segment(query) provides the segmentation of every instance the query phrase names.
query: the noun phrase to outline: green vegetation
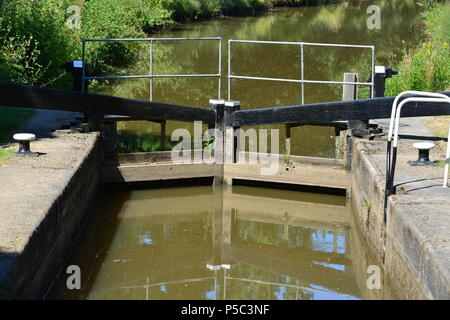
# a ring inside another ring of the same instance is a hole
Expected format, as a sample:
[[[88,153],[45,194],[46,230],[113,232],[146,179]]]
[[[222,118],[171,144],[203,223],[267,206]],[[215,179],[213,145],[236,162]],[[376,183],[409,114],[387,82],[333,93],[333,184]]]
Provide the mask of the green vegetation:
[[[7,161],[12,153],[14,153],[14,149],[12,148],[1,148],[0,146],[0,167]]]
[[[363,201],[365,207],[366,207],[368,211],[369,213],[371,209],[371,205],[369,201],[365,199]]]
[[[71,79],[60,67],[63,62],[81,58],[81,38],[124,38],[143,37],[164,27],[178,22],[183,23],[228,14],[252,14],[257,11],[266,10],[276,5],[299,5],[316,4],[318,1],[300,0],[136,0],[131,1],[127,0],[0,0],[0,81],[7,81],[25,84],[65,88],[70,87]],[[147,54],[143,43],[90,43],[87,45],[88,67],[89,71],[98,75],[115,73],[120,74],[135,68],[142,68],[141,55]],[[19,110],[8,108],[0,108],[0,141],[10,141],[11,136],[34,112],[30,110]],[[160,147],[158,139],[141,136],[134,139],[133,149],[143,151],[153,151]],[[70,29],[67,24],[74,12],[68,10],[74,4],[81,8],[81,29]],[[92,91],[111,89],[110,83],[106,81],[101,83],[91,82]],[[146,81],[142,81],[140,86],[120,88],[127,93],[147,87]],[[155,55],[156,59],[165,53],[161,51]],[[132,138],[125,136],[121,139],[128,140]],[[119,140],[119,149],[122,144]]]
[[[57,0],[0,0],[0,80],[45,86],[60,87],[67,87],[70,80],[69,76],[62,77],[61,63],[80,58],[81,54],[80,39],[85,38],[116,38],[141,37],[165,26],[180,22],[188,22],[218,16],[224,14],[251,14],[279,5],[303,5],[332,2],[328,0],[183,0]],[[118,72],[130,66],[138,58],[142,44],[125,45],[121,43],[97,43],[88,45],[89,69],[93,72]],[[70,29],[67,24],[75,12],[68,10],[71,5],[78,5],[81,10],[81,29]]]
[[[387,82],[386,94],[392,96],[406,90],[413,90],[439,92],[450,88],[450,46],[450,5],[445,4],[436,4],[429,9],[424,15],[426,20],[426,30],[427,40],[422,43],[418,48],[410,51],[405,50],[403,59],[399,62],[397,67],[400,72],[400,74]],[[432,5],[429,0],[428,6]]]
[[[147,152],[153,152],[161,150],[160,145],[160,137],[155,135],[147,134],[134,134],[120,133],[117,140],[116,151],[119,153],[124,153]],[[164,149],[167,150],[172,150],[173,146],[167,142]]]
[[[18,108],[0,107],[0,142],[6,141],[10,141],[12,138],[12,133],[16,132],[23,123],[33,115],[35,111],[31,109]]]
[[[393,96],[405,90],[412,90],[438,92],[446,91],[450,90],[450,5],[443,3],[437,3],[443,1],[423,0],[423,6],[428,10],[423,13],[426,26],[425,31],[427,39],[417,48],[411,51],[405,51],[404,57],[398,64],[397,69],[400,70],[400,74],[387,82],[386,95]],[[434,119],[423,121],[437,137],[446,138],[448,133],[449,117],[436,117]],[[446,143],[442,142],[437,145],[441,151],[446,151]]]
[[[60,65],[66,57],[72,57],[77,44],[72,31],[64,25],[66,19],[66,11],[69,1],[35,0],[15,0],[13,1],[3,1],[0,7],[0,79],[23,83],[44,85],[56,78],[61,72]]]

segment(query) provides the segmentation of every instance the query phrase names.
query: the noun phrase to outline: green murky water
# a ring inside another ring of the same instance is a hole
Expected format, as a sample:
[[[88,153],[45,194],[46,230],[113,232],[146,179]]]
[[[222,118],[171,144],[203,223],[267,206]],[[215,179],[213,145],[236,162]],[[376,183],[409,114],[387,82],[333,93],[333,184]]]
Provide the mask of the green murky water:
[[[106,191],[103,200],[70,262],[80,266],[82,274],[82,290],[68,290],[66,286],[67,273],[62,272],[49,295],[49,299],[382,299],[394,297],[385,280],[381,290],[370,290],[367,286],[367,267],[374,263],[359,236],[343,197],[252,187],[234,186],[232,190],[214,190],[207,186],[162,189]],[[267,40],[376,45],[376,65],[385,65],[395,57],[400,58],[405,47],[416,46],[421,36],[417,31],[421,22],[418,8],[413,0],[372,1],[381,8],[381,30],[369,30],[366,25],[368,3],[364,1],[325,6],[297,8],[282,8],[257,17],[232,17],[182,26],[156,36],[159,37],[194,37],[223,36],[221,96],[227,97],[226,67],[227,63],[227,39]],[[296,46],[248,45],[235,44],[233,48],[233,74],[252,76],[300,79],[300,50]],[[217,42],[165,42],[154,44],[154,74],[217,73]],[[327,48],[305,48],[305,79],[342,81],[343,72],[357,72],[363,82],[369,77],[371,51],[356,49]],[[231,99],[241,101],[243,109],[300,104],[302,90],[298,84],[233,79]],[[153,99],[157,101],[206,107],[210,98],[217,98],[218,80],[203,79],[156,79],[153,83]],[[291,131],[291,154],[329,157],[334,157],[334,129],[300,126]],[[149,98],[149,80],[122,80],[105,86],[110,94],[145,99]],[[310,84],[305,86],[305,103],[311,103],[341,99],[342,86]],[[145,122],[119,123],[121,133],[158,135],[159,125]],[[149,59],[143,56],[129,73],[141,74],[147,72]],[[191,128],[190,124],[168,121],[167,132],[180,127]],[[264,128],[280,128],[280,154],[284,147],[284,126],[264,126]],[[369,90],[360,87],[360,97],[369,96]]]
[[[69,264],[80,265],[82,277],[81,290],[68,290],[66,286],[67,274],[63,271],[49,296],[50,299],[293,299],[380,299],[393,297],[387,283],[381,290],[369,290],[366,285],[367,277],[367,267],[373,263],[351,222],[351,215],[345,203],[345,197],[256,187],[236,186],[231,189],[213,189],[210,185],[173,188],[123,191],[111,190],[105,193],[104,199],[83,237]]]

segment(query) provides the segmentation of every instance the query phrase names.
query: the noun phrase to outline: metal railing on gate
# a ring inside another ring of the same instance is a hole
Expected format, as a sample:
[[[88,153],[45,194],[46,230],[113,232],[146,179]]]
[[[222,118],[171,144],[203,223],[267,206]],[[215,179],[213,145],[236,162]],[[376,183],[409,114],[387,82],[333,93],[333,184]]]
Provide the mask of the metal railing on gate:
[[[228,100],[231,100],[231,80],[234,79],[260,80],[286,82],[301,83],[302,88],[301,103],[304,104],[304,83],[327,84],[352,85],[368,86],[372,87],[371,93],[371,97],[374,98],[375,72],[375,47],[367,45],[356,45],[334,44],[299,42],[268,41],[267,41],[247,40],[228,40]],[[304,77],[304,46],[340,47],[349,48],[354,48],[371,49],[372,53],[371,82],[355,82],[333,81],[305,80]],[[291,79],[273,78],[261,77],[245,76],[233,75],[232,72],[231,60],[232,56],[231,45],[233,43],[243,43],[266,44],[289,45],[295,45],[300,47],[300,59],[301,79]]]
[[[82,78],[82,90],[85,91],[85,81],[88,80],[121,79],[129,79],[146,78],[150,79],[150,88],[149,97],[151,102],[153,99],[153,79],[158,78],[166,78],[209,77],[218,77],[218,99],[221,99],[221,87],[222,59],[222,37],[197,37],[195,38],[136,38],[114,39],[82,39],[82,59],[83,63]],[[209,40],[218,41],[218,72],[209,74],[154,74],[153,69],[153,43],[157,41],[190,41],[190,40],[194,41]],[[133,75],[109,76],[86,76],[85,58],[86,52],[86,43],[91,42],[134,42],[132,41],[149,42],[150,45],[149,50],[149,74]]]

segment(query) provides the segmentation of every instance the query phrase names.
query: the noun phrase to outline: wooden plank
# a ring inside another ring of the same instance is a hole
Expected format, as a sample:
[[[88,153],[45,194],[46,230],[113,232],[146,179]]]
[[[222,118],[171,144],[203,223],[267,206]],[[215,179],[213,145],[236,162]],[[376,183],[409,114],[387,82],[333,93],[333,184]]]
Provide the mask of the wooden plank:
[[[227,179],[234,179],[280,183],[338,189],[347,189],[349,181],[348,172],[344,170],[344,166],[334,159],[313,158],[293,156],[294,166],[286,167],[280,159],[279,170],[274,175],[263,175],[261,169],[268,166],[263,164],[233,163],[223,165],[211,163],[194,163],[190,164],[174,163],[169,160],[170,152],[156,152],[154,153],[130,154],[121,155],[117,158],[108,162],[108,167],[103,168],[104,179],[106,183],[133,182],[209,177],[217,176]],[[241,154],[240,159],[246,157]],[[307,162],[313,160],[317,163]]]
[[[243,163],[237,163],[235,164],[226,164],[224,170],[226,176],[230,176],[234,179],[269,182],[299,185],[322,188],[347,189],[349,185],[349,174],[346,170],[322,166],[296,164],[295,167],[286,167],[280,163],[278,170],[274,175],[263,175],[260,169],[269,167],[267,165]]]
[[[105,115],[104,120],[102,121],[106,122],[131,121],[149,121],[153,122],[160,123],[165,120],[157,119],[150,119],[138,118],[121,115]]]
[[[5,106],[68,111],[88,113],[93,112],[99,112],[107,114],[123,115],[141,119],[159,119],[181,121],[202,121],[208,123],[214,123],[215,119],[215,111],[206,108],[192,107],[163,103],[132,99],[128,99],[103,95],[82,93],[73,91],[47,88],[29,86],[17,84],[5,83],[0,83],[0,93],[1,91],[0,105]]]
[[[106,167],[102,169],[103,179],[104,183],[140,182],[166,180],[181,179],[196,178],[213,177],[222,175],[222,166],[213,164],[195,163],[191,164],[173,163],[157,163],[155,164],[144,164],[128,165],[113,167]]]
[[[333,167],[344,169],[345,166],[343,160],[339,159],[332,158],[310,157],[306,156],[290,155],[290,160],[295,164],[302,164],[315,165]],[[255,152],[239,151],[239,157],[240,161],[245,162],[249,162],[253,158],[259,159],[261,153]],[[279,153],[278,158],[284,160],[284,155]],[[275,154],[271,154],[272,158],[276,156]]]
[[[128,153],[118,153],[110,155],[110,157],[105,160],[105,166],[115,166],[129,164],[137,164],[161,162],[172,162],[172,151],[157,151],[155,152],[150,152]],[[197,150],[191,150],[191,156],[193,160],[195,155],[195,154],[204,151],[199,149]]]
[[[384,97],[386,98],[363,99],[361,100],[330,102],[306,105],[301,105],[269,108],[237,111],[233,113],[233,126],[257,125],[279,123],[315,123],[349,120],[381,119],[390,117],[392,105],[395,97]],[[402,117],[414,117],[444,115],[450,115],[450,105],[447,103],[428,103],[425,105],[417,102],[413,102],[406,105],[402,111]],[[450,96],[450,92],[444,92],[445,95]]]

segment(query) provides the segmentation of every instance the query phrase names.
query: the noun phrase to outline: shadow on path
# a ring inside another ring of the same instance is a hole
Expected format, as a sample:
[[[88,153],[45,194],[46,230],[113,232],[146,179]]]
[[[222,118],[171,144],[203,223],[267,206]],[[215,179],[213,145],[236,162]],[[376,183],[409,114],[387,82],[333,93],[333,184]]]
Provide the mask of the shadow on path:
[[[77,117],[81,117],[84,115],[82,113],[74,112],[58,111],[41,109],[36,109],[36,114],[20,127],[19,131],[22,132],[33,133],[39,138],[54,137],[51,133],[55,130],[61,129],[62,126],[70,126],[71,122],[75,122]]]

